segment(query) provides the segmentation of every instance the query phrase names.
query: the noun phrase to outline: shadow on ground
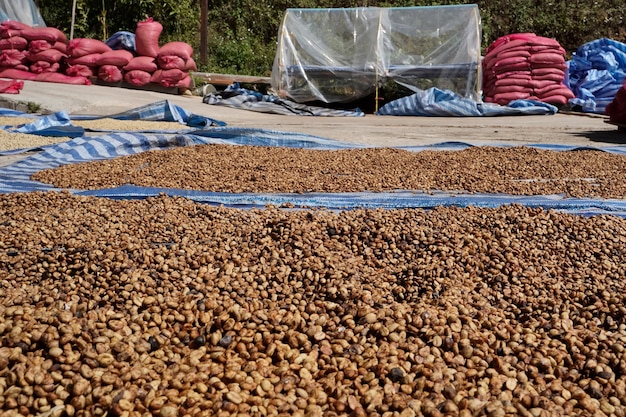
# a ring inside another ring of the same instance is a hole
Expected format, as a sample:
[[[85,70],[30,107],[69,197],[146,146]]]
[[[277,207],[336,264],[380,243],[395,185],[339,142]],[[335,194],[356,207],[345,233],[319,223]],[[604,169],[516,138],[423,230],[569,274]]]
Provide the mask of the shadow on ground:
[[[626,132],[618,132],[617,128],[613,131],[595,131],[577,132],[572,135],[586,138],[593,142],[599,142],[617,144],[626,144]]]

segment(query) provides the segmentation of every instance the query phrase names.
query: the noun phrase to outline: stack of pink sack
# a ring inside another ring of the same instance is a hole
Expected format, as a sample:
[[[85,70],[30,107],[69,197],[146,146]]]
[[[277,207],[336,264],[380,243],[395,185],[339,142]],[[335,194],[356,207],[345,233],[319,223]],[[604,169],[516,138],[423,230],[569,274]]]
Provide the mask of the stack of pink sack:
[[[67,51],[68,57],[65,72],[68,75],[73,75],[96,76],[103,81],[113,83],[122,81],[123,77],[123,68],[130,63],[134,56],[132,53],[126,50],[113,50],[105,43],[95,39],[77,38],[69,41]]]
[[[192,47],[184,42],[171,42],[159,47],[159,38],[162,31],[162,25],[148,17],[146,21],[138,22],[135,37],[137,55],[125,68],[124,80],[128,83],[135,86],[143,86],[151,83],[155,83],[165,87],[189,88],[191,81],[189,72],[197,69],[192,57],[193,51]]]
[[[529,99],[557,105],[565,105],[570,98],[574,98],[573,92],[562,83],[564,79],[566,67],[565,58],[565,51],[556,40],[535,35],[534,33],[519,33],[501,37],[495,41],[488,47],[482,64],[483,70],[483,83],[484,101],[505,105],[516,99]]]
[[[0,23],[0,77],[14,79],[77,84],[91,84],[86,77],[69,77],[59,72],[64,64],[67,50],[67,40],[65,34],[56,28],[44,27],[31,27],[23,23],[11,20]]]
[[[168,87],[189,88],[191,80],[188,72],[196,70],[196,65],[192,58],[193,51],[191,46],[184,42],[171,42],[159,47],[159,38],[163,28],[160,23],[150,18],[138,23],[135,35],[136,55],[126,50],[113,50],[105,43],[99,40],[82,38],[74,39],[69,42],[67,50],[67,67],[64,73],[72,75],[97,76],[100,80],[110,83],[116,83],[123,80],[131,85],[139,87],[153,83]]]
[[[152,83],[167,87],[189,88],[192,82],[189,72],[197,69],[193,57],[193,48],[185,42],[171,42],[159,47],[159,38],[163,28],[161,24],[149,17],[146,21],[138,22],[135,37],[137,55],[124,49],[114,50],[104,42],[96,39],[77,38],[67,42],[66,36],[60,30],[53,28],[34,28],[16,21],[7,21],[0,24],[0,77],[24,80],[47,81],[76,84],[90,84],[89,77],[97,77],[104,82],[117,83],[123,80],[134,86],[144,86]]]

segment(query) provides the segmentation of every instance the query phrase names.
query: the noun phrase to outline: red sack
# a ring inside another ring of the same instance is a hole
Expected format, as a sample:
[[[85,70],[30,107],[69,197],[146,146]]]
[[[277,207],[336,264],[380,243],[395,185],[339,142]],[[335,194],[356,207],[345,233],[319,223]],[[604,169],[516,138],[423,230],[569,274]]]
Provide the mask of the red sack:
[[[144,56],[155,57],[159,54],[159,38],[163,29],[162,25],[151,18],[148,18],[144,21],[138,22],[135,34],[136,51],[138,55]]]
[[[18,94],[23,89],[24,83],[23,81],[11,80],[0,80],[0,93],[5,94]]]
[[[67,39],[64,33],[60,30],[56,28],[50,27],[34,27],[32,28],[22,29],[19,35],[30,41],[37,40],[45,40],[49,42],[54,43],[58,41],[63,42],[67,42]]]
[[[96,74],[95,68],[86,65],[78,64],[73,65],[68,65],[65,70],[65,74],[69,76],[79,76],[90,77]]]
[[[563,70],[556,68],[546,67],[548,68],[535,68],[531,70],[533,77],[540,77],[546,75],[554,75],[559,76],[564,79],[565,72]]]
[[[51,63],[59,62],[67,56],[60,51],[52,48],[39,52],[35,54],[28,54],[28,58],[31,62],[44,61]]]
[[[71,65],[77,65],[77,64],[89,66],[96,66],[101,54],[99,53],[93,53],[95,54],[90,54],[77,57],[69,57],[66,61]]]
[[[563,70],[563,71],[567,69],[567,65],[564,60],[561,62],[550,63],[546,62],[540,62],[532,63],[531,65],[531,69],[546,68],[552,68],[554,69]]]
[[[521,72],[517,73],[510,73],[505,77],[496,78],[496,85],[505,85],[518,84],[524,82],[529,81],[533,78],[528,72],[524,73]]]
[[[195,61],[194,62],[193,58],[189,58],[186,62],[183,71],[188,72],[193,71],[197,71],[197,67]]]
[[[535,37],[536,37],[536,34],[528,32],[526,33],[518,33],[507,35],[502,36],[494,41],[493,43],[486,48],[486,53],[491,53],[495,49],[512,41],[517,40],[526,41]]]
[[[67,47],[67,51],[68,56],[73,57],[80,57],[93,54],[99,54],[113,50],[108,45],[100,40],[95,39],[79,38],[75,38],[68,43]]]
[[[546,46],[558,48],[562,48],[560,44],[556,39],[539,36],[534,36],[536,37],[531,38],[529,44],[535,46]]]
[[[505,105],[514,100],[521,99],[528,99],[532,96],[528,93],[520,92],[509,92],[505,93],[495,94],[493,97],[493,101],[498,104]]]
[[[497,72],[497,68],[504,67],[514,66],[519,65],[528,65],[528,58],[521,56],[513,56],[515,57],[510,57],[502,59],[496,60],[492,66]],[[491,67],[487,67],[488,70]]]
[[[58,72],[60,65],[58,62],[51,63],[46,61],[37,61],[30,65],[29,70],[34,73],[39,74],[45,72]]]
[[[159,54],[157,58],[157,64],[159,68],[164,69],[177,69],[184,70],[186,63],[184,59],[176,55],[163,55]]]
[[[0,71],[6,70],[9,69],[13,69],[23,71],[30,71],[29,67],[27,65],[23,64],[19,64],[19,65],[8,67],[0,66]]]
[[[191,85],[191,77],[188,75],[185,77],[176,84],[175,86],[179,88],[183,88],[188,89]]]
[[[567,103],[571,97],[556,94],[548,97],[539,98],[539,101],[555,105],[563,105],[567,104]]]
[[[610,121],[614,123],[626,123],[626,84],[617,92],[612,102],[607,105],[605,111],[608,116]]]
[[[15,36],[21,36],[21,29],[28,29],[32,27],[28,25],[18,21],[8,20],[0,23],[0,38],[9,38]]]
[[[556,53],[551,53],[545,52],[547,53],[538,53],[531,55],[530,60],[531,64],[560,64],[565,62],[563,55]]]
[[[173,55],[178,56],[186,60],[192,57],[193,53],[193,49],[188,43],[175,41],[167,43],[160,48],[158,56],[164,56]]]
[[[122,81],[123,77],[122,72],[120,68],[114,65],[102,65],[98,70],[98,78],[106,82],[110,82],[112,83]]]
[[[146,56],[136,56],[125,66],[122,68],[126,71],[140,70],[146,72],[152,73],[157,70],[157,65],[154,57]]]
[[[547,87],[555,85],[556,83],[552,81],[548,80],[541,80],[534,78],[532,79],[534,80],[528,81],[529,85],[531,85],[533,89],[538,90]]]
[[[517,57],[523,57],[527,58],[532,54],[524,47],[520,48],[515,48],[510,50],[506,50],[496,55],[494,54],[489,54],[484,57],[482,62],[483,68],[490,68],[494,66],[498,62],[503,59]]]
[[[124,74],[124,79],[127,83],[137,87],[148,85],[151,81],[151,74],[148,72],[140,70],[132,70]]]
[[[25,50],[28,46],[28,42],[25,38],[18,36],[14,36],[4,39],[0,39],[0,50],[11,49],[21,50]]]
[[[49,82],[78,85],[91,85],[91,82],[85,77],[79,77],[81,76],[73,77],[69,76],[56,72],[54,73],[43,73],[35,75],[34,81]]]
[[[515,63],[499,64],[492,69],[496,74],[501,73],[506,73],[516,71],[530,71],[531,67],[530,63],[527,61],[520,61]]]
[[[7,20],[1,23],[0,24],[1,29],[19,30],[32,28],[31,26],[25,23],[19,21],[11,20]]]
[[[531,54],[532,53],[551,52],[560,54],[561,55],[565,56],[566,52],[564,48],[560,47],[545,45],[534,45],[530,47]]]
[[[179,81],[183,79],[187,74],[182,71],[178,69],[163,70],[159,69],[152,74],[151,82],[167,87],[173,87],[177,85]]]
[[[6,78],[26,80],[35,80],[36,75],[26,70],[11,68],[0,70],[0,78]]]
[[[67,53],[67,45],[66,43],[57,41],[52,45],[52,49],[53,48],[60,51],[65,54]]]
[[[550,97],[558,96],[562,96],[568,99],[576,97],[570,89],[563,85],[558,85],[557,83],[557,87],[549,90],[545,89],[540,92],[535,91],[535,95],[537,95],[540,99],[545,100]]]
[[[513,92],[519,92],[531,94],[534,92],[531,86],[525,85],[496,85],[494,89],[492,90],[492,94],[499,94]]]
[[[28,51],[33,54],[49,49],[53,46],[51,43],[45,40],[32,40],[28,45]]]
[[[0,53],[0,67],[14,67],[18,65],[23,64],[26,60],[26,55],[23,51],[19,51],[14,49],[4,50]]]
[[[130,51],[124,50],[112,50],[101,54],[96,64],[100,66],[107,65],[112,65],[122,67],[128,64],[132,60],[134,56]]]

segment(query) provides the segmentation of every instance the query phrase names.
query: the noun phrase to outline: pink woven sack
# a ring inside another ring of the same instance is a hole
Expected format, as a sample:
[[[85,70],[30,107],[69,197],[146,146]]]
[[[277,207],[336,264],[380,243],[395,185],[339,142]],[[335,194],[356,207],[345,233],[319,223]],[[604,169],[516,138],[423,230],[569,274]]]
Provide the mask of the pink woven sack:
[[[30,65],[29,70],[34,73],[39,74],[45,72],[58,72],[60,65],[58,62],[51,63],[46,61],[37,61]]]
[[[23,81],[13,80],[0,80],[0,93],[5,94],[18,94],[23,89],[24,83]]]
[[[186,63],[184,59],[176,55],[162,55],[160,54],[157,58],[157,64],[159,68],[164,69],[177,69],[184,70]]]
[[[91,54],[78,57],[69,57],[66,61],[71,65],[77,65],[77,64],[89,66],[96,66],[101,54],[96,52],[95,54]]]
[[[154,57],[146,56],[137,56],[132,59],[127,65],[122,68],[126,71],[140,70],[147,72],[152,73],[157,70],[157,65]]]
[[[197,71],[197,66],[193,58],[189,58],[186,62],[183,71],[189,72],[192,71]]]
[[[63,42],[67,42],[66,35],[60,30],[56,28],[50,27],[34,27],[32,28],[22,29],[20,32],[21,36],[25,38],[30,41],[37,40],[45,40],[49,42],[54,43],[58,41]]]
[[[11,49],[21,50],[25,50],[28,46],[28,42],[25,38],[18,36],[14,36],[4,39],[0,39],[0,50]]]
[[[45,40],[34,40],[29,42],[28,47],[29,52],[33,54],[49,49],[53,46],[52,45],[51,43]]]
[[[176,85],[176,87],[181,88],[187,89],[191,86],[191,82],[192,82],[191,78],[188,74],[186,77],[179,81]]]
[[[21,30],[30,28],[32,27],[28,25],[18,21],[8,20],[0,23],[0,38],[9,38],[15,36],[21,36]]]
[[[493,101],[501,105],[505,105],[514,100],[521,99],[528,99],[532,96],[528,93],[516,92],[506,92],[508,93],[495,94],[493,97]]]
[[[122,81],[123,77],[122,72],[120,68],[114,65],[102,65],[98,70],[98,78],[106,82],[117,82]]]
[[[160,48],[159,52],[159,56],[164,56],[173,55],[181,57],[183,60],[187,60],[191,58],[193,54],[193,49],[188,43],[176,41],[167,43]]]
[[[565,62],[563,55],[556,53],[545,52],[543,53],[536,53],[531,56],[530,59],[531,64],[560,64]]]
[[[11,68],[0,70],[0,78],[6,78],[26,80],[35,80],[36,75],[26,70]]]
[[[60,51],[52,48],[39,52],[35,54],[28,54],[28,58],[31,62],[44,61],[51,63],[59,62],[67,56]]]
[[[139,87],[147,85],[151,82],[151,74],[148,72],[140,70],[132,70],[124,74],[124,80],[131,85]]]
[[[143,56],[156,57],[159,53],[159,38],[163,28],[161,24],[155,21],[150,17],[144,21],[138,22],[135,34],[135,41],[137,54]]]
[[[35,81],[50,82],[66,84],[81,85],[92,85],[88,78],[79,76],[75,77],[69,76],[56,72],[57,73],[43,73],[35,75]]]
[[[114,65],[119,67],[123,67],[127,65],[133,59],[133,55],[130,51],[124,50],[112,50],[101,54],[96,64],[100,66],[105,65]]]
[[[14,67],[18,65],[23,64],[26,60],[26,55],[23,51],[13,50],[3,50],[0,54],[0,66],[5,67]]]
[[[73,57],[79,57],[87,55],[104,53],[112,50],[107,44],[101,41],[96,39],[80,38],[75,38],[69,42],[67,47],[67,51],[68,56]]]
[[[151,82],[167,87],[173,87],[177,85],[179,81],[183,79],[187,74],[182,71],[178,69],[163,70],[159,69],[153,73],[151,78]]]
[[[65,70],[65,74],[69,76],[79,76],[90,77],[96,74],[95,68],[85,65],[79,64],[74,65],[68,65]]]

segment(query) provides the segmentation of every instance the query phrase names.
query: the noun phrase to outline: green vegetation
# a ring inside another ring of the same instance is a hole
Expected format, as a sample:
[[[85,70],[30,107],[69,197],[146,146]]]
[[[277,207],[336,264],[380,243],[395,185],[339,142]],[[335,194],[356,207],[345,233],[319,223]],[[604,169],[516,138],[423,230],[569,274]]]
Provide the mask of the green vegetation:
[[[399,0],[395,1],[313,0],[208,0],[208,63],[199,67],[201,71],[255,75],[268,75],[272,67],[278,31],[285,8],[388,6],[417,6],[476,3],[480,8],[483,26],[483,48],[500,36],[520,32],[533,32],[539,35],[557,39],[569,54],[588,41],[604,37],[626,42],[626,3],[622,0],[545,0],[417,1]],[[137,22],[149,16],[160,22],[164,27],[160,43],[176,40],[192,44],[199,64],[200,26],[200,3],[195,0],[77,0],[74,36],[103,39],[120,30],[135,32]],[[46,23],[70,34],[71,0],[37,0]]]

